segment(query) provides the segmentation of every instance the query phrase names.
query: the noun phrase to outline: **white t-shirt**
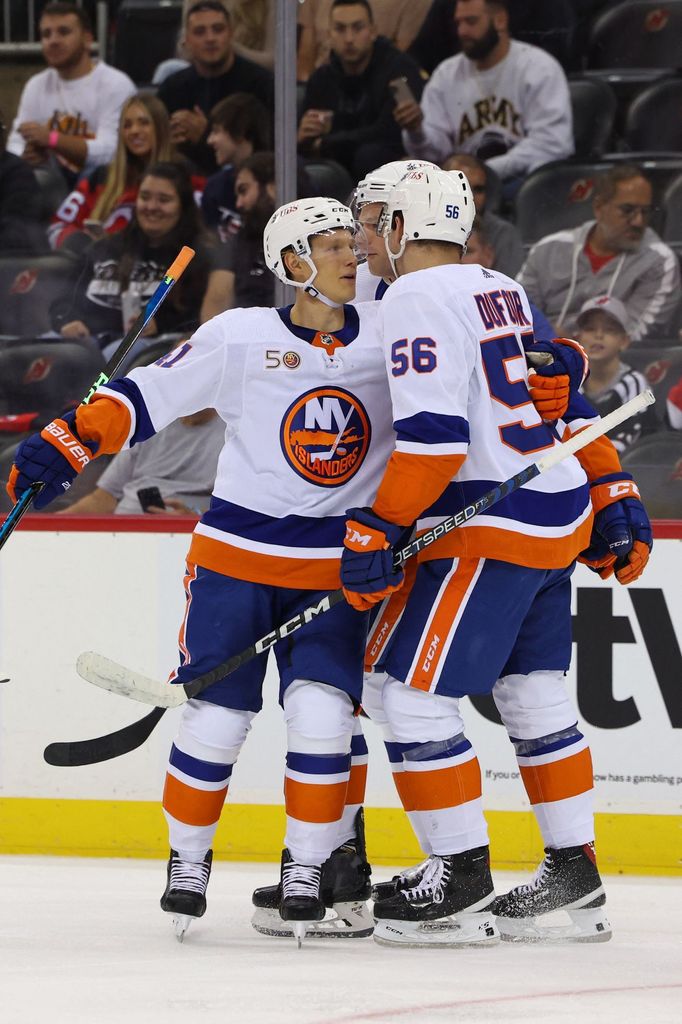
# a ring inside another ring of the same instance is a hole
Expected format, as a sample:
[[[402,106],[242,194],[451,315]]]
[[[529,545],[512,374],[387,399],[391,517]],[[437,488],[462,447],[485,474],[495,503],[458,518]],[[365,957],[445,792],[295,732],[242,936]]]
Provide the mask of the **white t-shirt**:
[[[440,163],[453,152],[470,152],[484,160],[503,179],[522,175],[547,162],[566,158],[573,153],[572,110],[566,77],[559,63],[550,55],[538,47],[512,40],[506,57],[490,69],[479,71],[474,62],[461,53],[442,62],[435,70],[423,93],[421,104],[424,117],[420,133],[402,132],[406,152],[411,156]]]
[[[52,125],[55,130],[65,134],[85,138],[87,146],[87,159],[83,170],[88,171],[98,165],[110,163],[116,151],[120,110],[125,100],[136,91],[135,85],[125,73],[98,61],[87,75],[71,80],[62,79],[54,68],[48,68],[31,77],[24,87],[7,146],[7,150],[21,157],[26,143],[17,128],[21,124],[28,121]]]

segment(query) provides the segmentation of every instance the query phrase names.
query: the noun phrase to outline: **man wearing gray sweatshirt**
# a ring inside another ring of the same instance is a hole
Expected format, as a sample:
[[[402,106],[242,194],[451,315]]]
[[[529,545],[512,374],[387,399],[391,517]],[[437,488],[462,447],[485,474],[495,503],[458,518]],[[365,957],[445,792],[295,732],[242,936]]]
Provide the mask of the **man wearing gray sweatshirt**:
[[[652,186],[643,171],[634,165],[618,165],[595,180],[593,208],[595,218],[574,229],[561,231],[542,238],[531,250],[518,278],[532,301],[544,311],[560,336],[572,336],[579,313],[586,301],[600,295],[615,297],[624,304],[633,323],[630,335],[632,341],[653,340],[665,336],[680,299],[680,268],[675,254],[648,225],[652,210]]]

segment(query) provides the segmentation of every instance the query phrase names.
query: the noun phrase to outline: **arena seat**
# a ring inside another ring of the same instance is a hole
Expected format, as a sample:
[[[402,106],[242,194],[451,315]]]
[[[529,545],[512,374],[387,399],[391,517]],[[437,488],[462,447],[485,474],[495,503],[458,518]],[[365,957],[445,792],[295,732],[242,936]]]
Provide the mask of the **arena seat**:
[[[0,415],[38,412],[38,416],[31,428],[43,425],[56,415],[79,404],[105,363],[99,350],[72,341],[54,339],[50,340],[19,340],[14,344],[0,348]]]
[[[164,59],[175,57],[177,41],[181,26],[183,2],[178,0],[123,0],[117,11],[113,58],[113,65],[125,72],[138,85],[151,83],[156,68]]]
[[[608,149],[613,130],[617,103],[616,96],[606,81],[592,78],[573,78],[568,81],[572,107],[575,156],[581,159],[591,159],[598,157]]]
[[[354,189],[355,185],[348,171],[340,164],[331,160],[305,160],[305,171],[310,180],[313,195],[328,196],[338,200],[343,203],[347,203]]]
[[[55,253],[36,257],[21,257],[17,256],[0,258],[0,334],[35,337],[50,330],[49,310],[53,301],[69,292],[77,276],[80,265],[79,261],[67,253]]]
[[[646,379],[648,387],[653,391],[656,401],[653,407],[657,419],[661,424],[666,422],[666,400],[669,390],[682,376],[682,342],[676,345],[666,346],[656,346],[643,343],[639,346],[633,346],[627,349],[623,355],[623,361],[642,373]]]
[[[625,128],[625,142],[629,149],[633,150],[658,152],[663,151],[682,151],[682,78],[664,79],[648,87],[633,100],[627,112]],[[682,50],[682,37],[679,44]]]
[[[587,66],[591,68],[645,67],[674,69],[680,66],[680,40],[682,36],[682,0],[628,0],[602,12],[591,26],[588,44]]]
[[[678,519],[682,517],[682,431],[663,431],[644,438],[624,455],[621,460],[623,468],[632,474],[638,486],[650,517],[661,519]]]

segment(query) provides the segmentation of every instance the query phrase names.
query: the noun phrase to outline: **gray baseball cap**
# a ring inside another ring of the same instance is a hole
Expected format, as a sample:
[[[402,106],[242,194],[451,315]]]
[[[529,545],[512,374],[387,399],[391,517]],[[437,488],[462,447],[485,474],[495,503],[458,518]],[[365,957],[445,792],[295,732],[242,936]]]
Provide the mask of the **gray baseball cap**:
[[[633,327],[633,323],[632,318],[623,302],[619,299],[615,297],[607,295],[601,295],[586,301],[581,308],[578,320],[578,325],[584,313],[594,310],[600,310],[606,313],[615,320],[624,332],[629,335]]]

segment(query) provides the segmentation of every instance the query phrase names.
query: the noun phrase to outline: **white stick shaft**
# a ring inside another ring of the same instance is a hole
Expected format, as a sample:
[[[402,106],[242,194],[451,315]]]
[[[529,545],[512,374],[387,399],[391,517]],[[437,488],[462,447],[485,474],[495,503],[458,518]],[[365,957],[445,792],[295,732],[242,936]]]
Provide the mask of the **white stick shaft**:
[[[544,472],[551,467],[586,446],[598,437],[607,433],[622,422],[644,409],[655,402],[655,398],[651,390],[647,389],[607,415],[554,448],[551,452],[536,461],[537,466],[540,472]]]

